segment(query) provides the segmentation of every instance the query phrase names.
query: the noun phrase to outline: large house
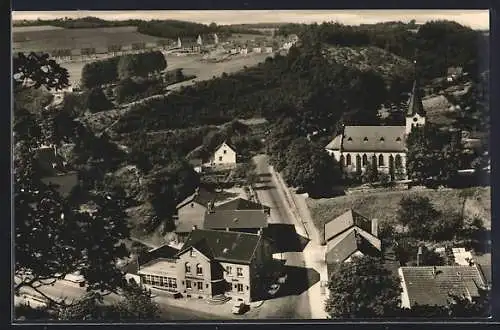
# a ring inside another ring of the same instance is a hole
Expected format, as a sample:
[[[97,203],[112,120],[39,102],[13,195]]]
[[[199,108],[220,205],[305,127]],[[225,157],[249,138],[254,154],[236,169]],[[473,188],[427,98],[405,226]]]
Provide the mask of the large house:
[[[206,211],[209,205],[214,203],[213,202],[215,195],[209,192],[204,189],[197,189],[194,193],[178,204],[176,208],[176,214],[174,215],[174,219],[176,228],[175,231],[179,240],[182,240],[187,237],[193,228],[202,228]]]
[[[237,162],[237,156],[236,149],[228,144],[225,140],[223,143],[216,148],[215,149],[211,163],[214,165],[235,165]]]
[[[252,233],[257,233],[267,227],[268,225],[267,219],[270,214],[270,208],[266,206],[241,198],[237,198],[216,206],[210,204],[204,217],[203,229],[207,229],[233,231]]]
[[[328,267],[329,273],[340,263],[351,261],[352,257],[357,256],[379,256],[381,252],[381,242],[378,236],[378,220],[374,219],[370,220],[356,212],[352,210],[347,211],[324,225],[324,241],[326,245],[325,260]]]
[[[140,266],[139,275],[142,283],[145,287],[159,289],[193,298],[211,298],[219,296],[228,296],[248,303],[255,300],[262,290],[261,283],[266,274],[266,266],[272,263],[272,246],[262,235],[246,233],[196,229],[192,231],[187,240],[178,253],[171,249],[157,252],[153,259]]]
[[[457,296],[471,300],[480,297],[482,290],[488,290],[488,285],[481,270],[477,264],[470,266],[431,266],[409,267],[400,267],[398,271],[402,287],[401,306],[404,308],[411,308],[416,305],[445,306],[449,303],[452,295]]]
[[[393,170],[400,169],[404,174],[406,171],[406,139],[408,135],[414,127],[425,125],[426,120],[426,116],[418,86],[416,79],[408,103],[408,108],[406,113],[405,126],[344,126],[341,132],[325,147],[326,151],[336,159],[345,172],[350,173],[357,172],[362,174],[368,164],[374,162],[377,166],[379,171],[394,174]]]

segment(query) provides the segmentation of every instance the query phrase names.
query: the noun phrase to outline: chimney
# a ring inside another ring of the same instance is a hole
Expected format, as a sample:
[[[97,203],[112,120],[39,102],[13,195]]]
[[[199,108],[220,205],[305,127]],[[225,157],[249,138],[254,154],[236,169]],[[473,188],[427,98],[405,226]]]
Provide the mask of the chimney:
[[[437,270],[436,266],[433,266],[432,270],[432,274],[433,278],[436,278],[437,274]]]
[[[226,227],[226,231],[229,231],[229,229],[230,228]]]
[[[197,226],[198,225],[193,225],[192,228],[193,231],[198,229]]]
[[[418,247],[417,256],[417,267],[420,266],[420,255],[424,254],[423,253],[422,248],[422,246],[420,246]]]
[[[378,219],[372,219],[371,224],[371,234],[376,237],[378,237]]]

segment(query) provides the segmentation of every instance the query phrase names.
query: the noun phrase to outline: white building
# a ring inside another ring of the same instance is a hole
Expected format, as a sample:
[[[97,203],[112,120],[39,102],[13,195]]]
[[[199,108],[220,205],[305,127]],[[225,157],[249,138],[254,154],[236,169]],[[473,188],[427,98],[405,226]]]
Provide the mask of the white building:
[[[344,170],[349,173],[356,172],[360,173],[364,171],[367,165],[373,162],[377,164],[378,170],[382,172],[391,173],[392,169],[401,169],[402,173],[406,173],[406,138],[414,127],[425,125],[426,117],[417,83],[415,80],[413,87],[412,93],[409,100],[406,116],[406,122],[404,126],[344,126],[341,132],[325,147],[326,151],[336,159]]]
[[[221,145],[216,148],[213,156],[212,163],[212,164],[217,165],[231,165],[236,164],[237,160],[237,154],[235,148],[231,147],[227,142],[223,142]]]
[[[253,49],[252,47],[252,52],[256,53],[260,53],[262,52],[262,48],[260,47],[254,47]]]

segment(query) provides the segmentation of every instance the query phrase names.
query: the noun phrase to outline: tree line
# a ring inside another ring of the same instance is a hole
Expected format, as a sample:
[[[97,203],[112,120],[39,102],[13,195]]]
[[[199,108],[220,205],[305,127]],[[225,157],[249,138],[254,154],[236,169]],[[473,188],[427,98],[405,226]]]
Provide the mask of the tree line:
[[[81,83],[82,87],[87,88],[99,87],[103,85],[115,82],[119,79],[124,79],[137,76],[140,77],[146,77],[150,74],[159,72],[166,69],[167,65],[164,55],[161,51],[151,51],[138,54],[130,54],[121,56],[113,57],[103,60],[87,63],[82,69],[82,74]]]
[[[408,24],[395,22],[382,24],[351,26],[330,22],[325,22],[321,24],[292,24],[280,26],[277,33],[281,35],[297,34],[303,43],[312,44],[319,42],[335,45],[348,46],[362,46],[371,45],[384,49],[409,60],[417,60],[418,70],[422,77],[428,79],[445,76],[449,67],[462,67],[474,77],[482,70],[486,70],[488,66],[479,62],[480,53],[488,53],[488,39],[482,32],[476,31],[452,21],[437,20],[420,25],[417,32],[413,21]],[[477,67],[481,65],[482,69]]]

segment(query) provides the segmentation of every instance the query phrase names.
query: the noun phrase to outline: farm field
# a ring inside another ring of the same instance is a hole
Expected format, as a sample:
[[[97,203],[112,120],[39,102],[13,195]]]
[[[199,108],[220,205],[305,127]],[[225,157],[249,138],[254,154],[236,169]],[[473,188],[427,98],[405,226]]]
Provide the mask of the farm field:
[[[228,61],[216,63],[203,62],[201,56],[183,56],[167,55],[166,58],[168,70],[174,70],[182,67],[184,73],[188,75],[196,75],[195,81],[199,81],[211,79],[214,76],[220,76],[223,72],[230,73],[236,72],[244,68],[244,66],[250,67],[264,61],[266,57],[270,56],[272,54],[254,54],[256,55],[251,55],[236,57]],[[81,72],[84,65],[95,60],[77,62],[63,63],[60,65],[67,69],[70,76],[70,83],[74,84],[80,80],[81,76]],[[168,89],[174,90],[183,86],[187,86],[193,84],[193,81],[187,81],[172,85]]]
[[[76,49],[87,48],[106,49],[111,45],[129,45],[133,43],[152,43],[162,39],[162,38],[145,35],[137,32],[137,27],[131,26],[126,27],[114,27],[83,29],[66,29],[35,27],[39,29],[28,29],[20,27],[13,31],[13,51],[51,51],[55,49]]]
[[[399,207],[399,202],[403,196],[421,196],[428,197],[434,205],[437,210],[444,212],[457,212],[463,206],[463,197],[459,196],[462,189],[437,190],[426,189],[422,190],[398,191],[375,193],[358,193],[334,198],[322,199],[314,199],[308,198],[307,203],[311,213],[315,226],[323,233],[323,225],[351,208],[364,215],[370,218],[377,218],[380,222],[391,223],[397,222],[397,214]],[[478,188],[472,188],[474,193],[467,200],[465,204],[465,215],[471,216],[478,215],[484,220],[484,224],[486,228],[491,228],[491,191],[489,187],[482,187]]]

